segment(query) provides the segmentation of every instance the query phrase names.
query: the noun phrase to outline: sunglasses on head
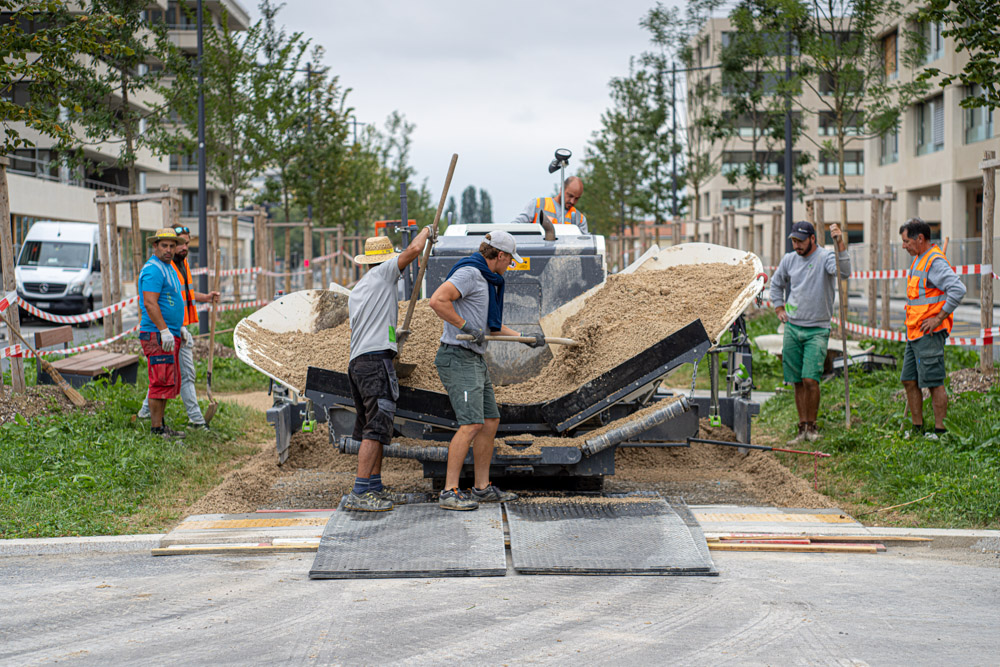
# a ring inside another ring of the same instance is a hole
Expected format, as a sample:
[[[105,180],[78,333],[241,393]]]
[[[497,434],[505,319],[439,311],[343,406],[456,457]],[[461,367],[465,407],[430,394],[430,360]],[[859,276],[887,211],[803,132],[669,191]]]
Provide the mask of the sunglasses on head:
[[[181,226],[177,226],[173,228],[176,234],[190,234],[190,228]]]

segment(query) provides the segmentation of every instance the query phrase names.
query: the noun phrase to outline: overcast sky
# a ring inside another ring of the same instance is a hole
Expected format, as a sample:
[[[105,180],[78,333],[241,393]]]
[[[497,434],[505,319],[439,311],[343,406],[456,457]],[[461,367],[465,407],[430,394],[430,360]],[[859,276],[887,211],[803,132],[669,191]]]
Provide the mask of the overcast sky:
[[[558,179],[546,169],[556,147],[573,150],[568,176],[579,166],[586,144],[609,103],[607,81],[628,72],[628,60],[649,47],[647,35],[637,24],[656,0],[580,0],[573,2],[510,0],[490,3],[465,0],[289,0],[277,18],[290,31],[300,31],[326,49],[326,63],[352,93],[348,99],[360,121],[382,125],[387,115],[397,109],[417,126],[413,136],[412,163],[421,182],[425,177],[437,202],[452,152],[460,156],[450,192],[457,200],[468,185],[486,189],[492,197],[495,222],[508,222],[534,197],[550,194]],[[260,15],[255,0],[241,0],[255,21]]]

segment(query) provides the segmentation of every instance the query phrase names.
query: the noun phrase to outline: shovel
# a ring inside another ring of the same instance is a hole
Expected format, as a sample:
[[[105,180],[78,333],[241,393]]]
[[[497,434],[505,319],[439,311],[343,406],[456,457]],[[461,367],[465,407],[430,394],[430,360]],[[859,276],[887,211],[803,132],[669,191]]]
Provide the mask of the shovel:
[[[432,225],[431,236],[426,244],[420,263],[417,278],[414,284],[402,326],[398,331],[409,333],[409,327],[424,277],[430,252],[433,245],[437,238],[439,222],[446,202],[448,192],[457,162],[458,154],[453,154],[437,210]],[[404,379],[410,376],[416,368],[416,364],[398,362],[398,353],[394,362],[396,373],[398,378]],[[401,352],[403,344],[399,343],[397,352]]]
[[[217,302],[213,299],[210,314],[209,356],[207,372],[207,393],[209,404],[204,415],[206,425],[209,425],[218,408],[218,404],[212,395],[212,379],[214,359],[214,350],[217,319]],[[218,291],[220,284],[220,257],[221,251],[217,248],[215,260],[215,268],[212,291]]]
[[[486,334],[485,341],[506,342],[531,343],[535,340],[533,336],[520,336],[493,334]],[[572,339],[556,337],[545,337],[546,344],[555,344],[573,347],[580,346],[580,343]],[[474,336],[467,334],[459,334],[455,337],[461,341],[470,341],[474,340]]]

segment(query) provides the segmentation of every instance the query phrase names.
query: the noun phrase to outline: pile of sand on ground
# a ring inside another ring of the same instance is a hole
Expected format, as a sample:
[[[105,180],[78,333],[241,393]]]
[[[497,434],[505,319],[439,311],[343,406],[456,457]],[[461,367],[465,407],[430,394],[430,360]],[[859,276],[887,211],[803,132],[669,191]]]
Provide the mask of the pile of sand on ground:
[[[711,338],[717,337],[726,326],[725,316],[737,296],[755,278],[752,264],[745,262],[737,265],[719,263],[673,267],[663,271],[651,271],[609,276],[607,283],[587,300],[584,307],[563,325],[561,336],[576,339],[582,346],[556,350],[556,356],[538,375],[527,382],[496,388],[497,400],[504,403],[523,404],[542,402],[564,395],[622,363],[697,319],[701,320]],[[259,367],[303,390],[309,365],[346,373],[350,354],[350,331],[348,322],[313,333],[272,333],[247,320],[249,355]],[[401,385],[433,391],[444,392],[434,365],[443,323],[429,307],[427,300],[420,300],[414,310],[410,337],[402,349],[400,361],[418,364],[410,378],[401,380]],[[399,322],[403,319],[407,303],[401,301]]]

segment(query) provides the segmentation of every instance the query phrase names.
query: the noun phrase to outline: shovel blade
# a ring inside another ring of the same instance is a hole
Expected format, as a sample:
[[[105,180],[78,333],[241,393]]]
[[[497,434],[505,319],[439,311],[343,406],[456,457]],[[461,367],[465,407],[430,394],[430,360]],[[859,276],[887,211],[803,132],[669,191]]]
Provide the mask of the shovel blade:
[[[395,366],[396,374],[399,379],[404,379],[409,377],[417,367],[417,364],[395,362]]]
[[[217,410],[218,402],[212,401],[208,405],[204,414],[205,423],[209,424],[213,418]]]

